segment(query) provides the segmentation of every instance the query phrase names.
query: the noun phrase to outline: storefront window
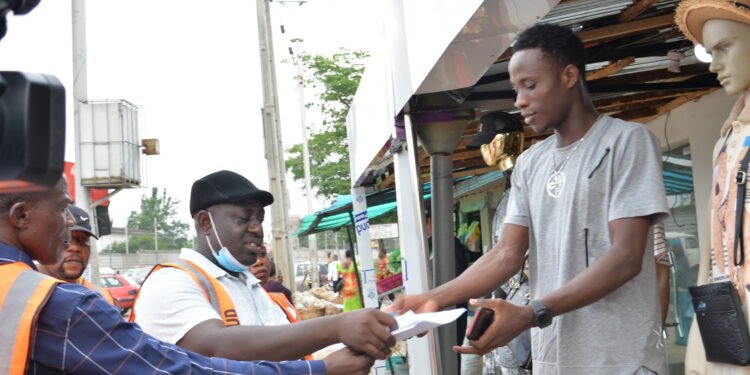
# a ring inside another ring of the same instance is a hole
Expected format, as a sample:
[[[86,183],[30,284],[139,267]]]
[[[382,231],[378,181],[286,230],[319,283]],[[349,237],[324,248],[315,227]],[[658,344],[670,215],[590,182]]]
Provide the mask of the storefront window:
[[[684,364],[688,333],[694,316],[688,290],[688,286],[696,284],[700,256],[691,160],[690,149],[687,145],[664,153],[663,158],[664,180],[672,215],[665,223],[666,236],[671,253],[672,264],[671,271],[671,281],[670,306],[667,322],[668,341],[667,346],[669,359],[670,373],[677,374],[684,373]]]

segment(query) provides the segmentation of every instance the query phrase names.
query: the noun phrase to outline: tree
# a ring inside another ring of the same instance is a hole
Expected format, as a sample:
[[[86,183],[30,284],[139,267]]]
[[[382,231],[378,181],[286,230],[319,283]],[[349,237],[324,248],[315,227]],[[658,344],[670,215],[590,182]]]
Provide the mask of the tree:
[[[342,49],[330,56],[314,55],[303,55],[301,60],[310,78],[305,80],[307,86],[319,89],[316,102],[307,105],[318,107],[323,116],[323,122],[316,128],[309,128],[308,145],[310,153],[311,185],[319,198],[333,199],[340,194],[350,194],[351,185],[346,121],[346,117],[360,81],[364,68],[361,60],[368,56],[367,52]],[[292,172],[294,180],[304,182],[304,164],[302,144],[296,144],[287,150],[289,156],[286,162],[287,169]]]
[[[166,189],[162,190],[160,195],[158,188],[152,188],[150,196],[144,194],[141,198],[140,212],[131,211],[127,224],[129,229],[140,229],[148,232],[149,234],[134,235],[129,237],[128,246],[131,251],[142,250],[154,250],[154,225],[156,225],[158,238],[158,249],[177,249],[189,246],[190,242],[187,237],[189,225],[176,219],[177,214],[176,207],[179,201],[167,195]],[[120,242],[112,245],[111,252],[125,252],[125,242]]]

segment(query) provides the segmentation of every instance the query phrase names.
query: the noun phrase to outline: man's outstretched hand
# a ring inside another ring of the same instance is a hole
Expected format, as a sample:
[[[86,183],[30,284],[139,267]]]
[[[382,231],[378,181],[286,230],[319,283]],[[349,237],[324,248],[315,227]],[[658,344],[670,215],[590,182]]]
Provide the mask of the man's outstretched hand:
[[[355,353],[355,352],[348,348],[344,348],[333,353],[324,359],[324,362],[328,375],[341,375],[360,374],[364,375],[368,374],[370,369],[374,363],[374,359],[364,354]]]
[[[492,309],[494,312],[494,318],[492,323],[481,337],[476,340],[469,341],[470,346],[466,347],[457,346],[453,346],[454,351],[465,354],[476,354],[483,355],[498,347],[504,346],[524,331],[533,327],[533,312],[530,306],[518,306],[501,299],[479,299],[469,301],[473,306],[477,306],[486,309]]]
[[[439,311],[439,306],[436,301],[424,294],[417,295],[405,295],[397,297],[393,304],[384,310],[389,313],[394,313],[397,315],[401,315],[411,310],[415,313],[426,313]]]
[[[375,309],[363,309],[341,314],[337,324],[339,341],[355,351],[363,353],[373,358],[380,359],[386,359],[390,352],[390,348],[395,345],[395,339],[390,332],[398,327],[396,321],[391,315]]]

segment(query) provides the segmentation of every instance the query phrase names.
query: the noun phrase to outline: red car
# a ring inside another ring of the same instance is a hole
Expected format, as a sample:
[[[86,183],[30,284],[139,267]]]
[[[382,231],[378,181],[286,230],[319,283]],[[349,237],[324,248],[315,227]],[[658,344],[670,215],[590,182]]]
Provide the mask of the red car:
[[[118,305],[123,313],[125,313],[133,307],[136,295],[139,288],[138,284],[129,280],[126,276],[118,274],[104,274],[100,275],[102,287],[108,291],[117,305]]]

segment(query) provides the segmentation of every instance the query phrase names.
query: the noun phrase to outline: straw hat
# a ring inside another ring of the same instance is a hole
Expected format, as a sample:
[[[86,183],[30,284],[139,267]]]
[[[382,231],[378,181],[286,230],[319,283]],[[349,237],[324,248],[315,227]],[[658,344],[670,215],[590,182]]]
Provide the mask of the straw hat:
[[[683,33],[692,41],[697,44],[702,44],[702,30],[706,21],[712,19],[721,19],[734,21],[747,24],[750,24],[750,0],[683,0],[676,9],[675,22]]]

